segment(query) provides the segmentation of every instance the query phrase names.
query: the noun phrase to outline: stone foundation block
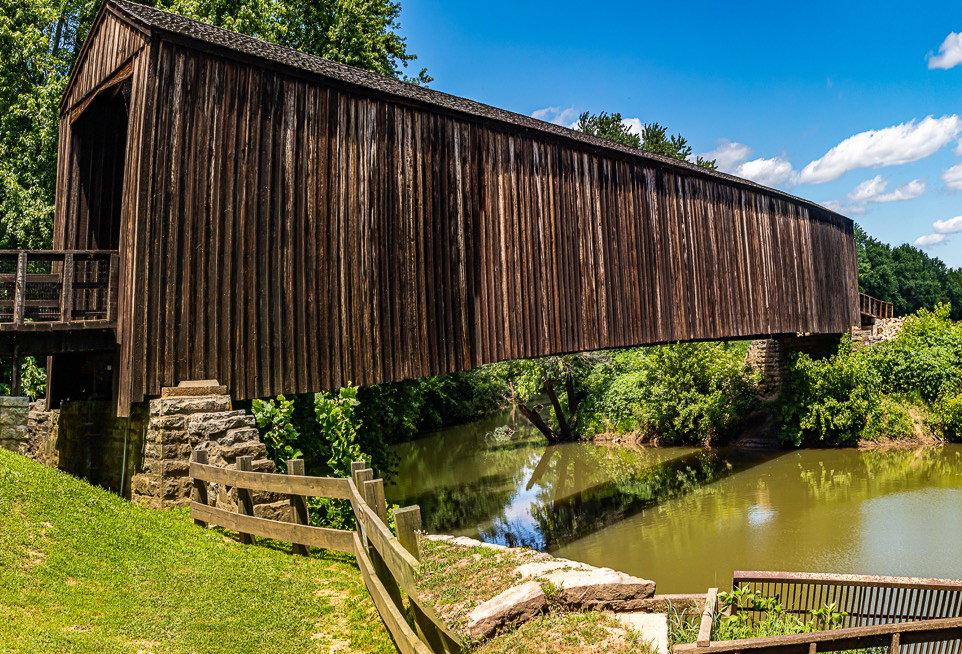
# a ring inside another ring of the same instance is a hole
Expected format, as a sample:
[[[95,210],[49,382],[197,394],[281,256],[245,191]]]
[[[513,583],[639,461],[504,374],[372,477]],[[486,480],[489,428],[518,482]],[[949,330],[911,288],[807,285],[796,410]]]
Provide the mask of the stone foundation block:
[[[231,404],[230,397],[226,395],[214,395],[212,396],[177,398],[168,398],[152,401],[150,411],[152,416],[185,415],[208,412],[222,412],[231,410]]]

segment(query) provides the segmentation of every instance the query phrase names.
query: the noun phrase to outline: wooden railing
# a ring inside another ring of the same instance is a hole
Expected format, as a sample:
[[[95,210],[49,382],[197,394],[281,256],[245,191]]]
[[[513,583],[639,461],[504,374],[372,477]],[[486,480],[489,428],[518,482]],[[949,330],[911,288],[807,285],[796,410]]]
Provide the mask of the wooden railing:
[[[777,597],[783,608],[804,620],[810,619],[811,611],[832,603],[838,611],[846,613],[841,626],[849,627],[873,625],[882,623],[962,617],[962,580],[813,573],[757,571],[734,571],[733,576],[733,587],[748,586],[765,597]],[[747,608],[737,608],[739,612],[751,611]]]
[[[382,479],[373,479],[373,471],[360,462],[352,464],[352,479],[305,476],[303,460],[288,461],[288,475],[252,472],[250,457],[237,457],[236,470],[207,465],[207,451],[196,449],[189,468],[193,484],[191,516],[198,525],[215,525],[238,532],[245,543],[252,543],[258,537],[290,542],[299,554],[308,554],[312,546],[354,554],[364,583],[397,647],[404,654],[433,654],[462,652],[459,639],[434,613],[418,592],[416,586],[420,566],[417,533],[421,526],[420,509],[415,506],[395,510],[396,538],[387,525],[388,517]],[[306,497],[320,497],[350,501],[358,527],[357,531],[349,531],[309,526]],[[251,491],[264,491],[288,495],[292,523],[254,517]],[[207,483],[215,483],[236,489],[236,512],[209,505]],[[409,625],[405,615],[411,615],[414,628]]]
[[[748,587],[764,597],[777,598],[784,610],[807,622],[812,618],[811,611],[830,605],[843,614],[841,628],[797,634],[726,641],[711,641],[713,622],[717,614],[715,589],[709,592],[698,637],[695,643],[674,646],[673,652],[700,654],[715,652],[756,652],[767,654],[809,654],[881,647],[889,648],[889,654],[957,654],[962,646],[962,580],[932,579],[835,574],[747,571],[734,571],[733,588]],[[760,618],[764,612],[753,608],[734,606],[732,612],[752,614],[752,618]]]
[[[18,251],[0,250],[0,330],[32,330],[106,326],[115,322],[119,259],[116,251]]]
[[[883,301],[863,293],[859,293],[859,301],[860,313],[865,316],[882,319],[893,318],[893,304],[890,302]]]

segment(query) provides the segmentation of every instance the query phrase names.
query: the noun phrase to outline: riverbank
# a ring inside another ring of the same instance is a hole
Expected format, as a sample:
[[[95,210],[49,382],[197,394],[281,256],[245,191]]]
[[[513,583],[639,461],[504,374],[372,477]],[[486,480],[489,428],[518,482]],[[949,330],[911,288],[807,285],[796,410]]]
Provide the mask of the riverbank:
[[[166,653],[263,651],[301,653],[307,647],[320,652],[395,652],[352,558],[320,550],[309,558],[290,556],[287,545],[245,546],[219,532],[195,527],[184,510],[157,511],[141,508],[103,490],[12,453],[0,450],[0,642],[22,652],[95,652]]]

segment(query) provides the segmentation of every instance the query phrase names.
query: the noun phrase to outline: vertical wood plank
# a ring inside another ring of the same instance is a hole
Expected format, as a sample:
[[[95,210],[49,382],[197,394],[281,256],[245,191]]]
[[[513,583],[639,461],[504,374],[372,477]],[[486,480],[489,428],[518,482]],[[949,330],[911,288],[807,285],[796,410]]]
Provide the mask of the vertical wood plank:
[[[192,501],[197,503],[206,505],[209,503],[208,496],[208,489],[205,481],[198,479],[193,479],[192,484]],[[197,448],[193,450],[191,460],[196,463],[204,465],[208,464],[208,451]],[[206,527],[208,523],[195,518],[194,523],[199,526]]]
[[[310,523],[307,501],[307,497],[291,494],[289,498],[291,521],[296,524],[309,525]],[[305,476],[305,463],[303,459],[295,459],[287,461],[287,474],[292,475]],[[292,552],[305,556],[310,555],[310,549],[308,546],[294,543]]]
[[[235,487],[237,513],[252,516],[253,514],[253,504],[251,494],[249,490],[243,488]],[[238,456],[236,460],[236,469],[240,471],[252,471],[252,456]],[[248,544],[254,544],[255,542],[253,535],[241,533],[240,538],[241,543]]]

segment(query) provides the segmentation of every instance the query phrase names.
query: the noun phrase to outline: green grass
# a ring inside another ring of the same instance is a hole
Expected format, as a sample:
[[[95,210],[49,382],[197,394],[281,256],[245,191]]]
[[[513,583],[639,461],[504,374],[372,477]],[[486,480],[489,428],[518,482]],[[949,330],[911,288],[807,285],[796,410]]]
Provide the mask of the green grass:
[[[516,630],[498,636],[477,649],[477,654],[599,654],[603,653],[632,654],[654,654],[651,646],[642,640],[637,632],[626,628],[610,614],[599,612],[552,612],[522,625]]]
[[[185,510],[161,512],[143,509],[69,476],[0,449],[0,652],[141,652],[145,653],[212,652],[395,652],[351,557],[323,552],[308,558],[292,556],[276,543],[268,547],[243,546],[218,531],[193,526]]]

